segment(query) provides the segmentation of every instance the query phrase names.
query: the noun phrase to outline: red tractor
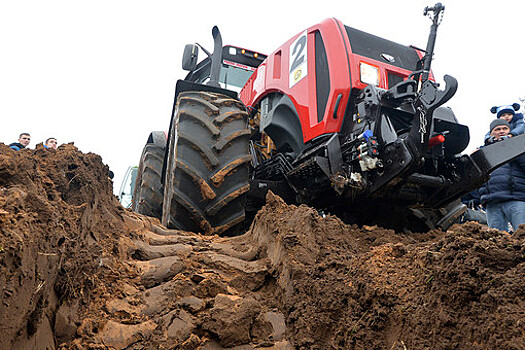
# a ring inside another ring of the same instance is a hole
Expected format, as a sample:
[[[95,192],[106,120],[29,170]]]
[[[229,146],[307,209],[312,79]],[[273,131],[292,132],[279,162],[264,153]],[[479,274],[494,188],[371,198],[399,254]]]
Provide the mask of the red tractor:
[[[458,122],[451,109],[443,106],[456,92],[458,81],[446,74],[444,90],[440,90],[430,70],[437,30],[444,7],[439,3],[424,10],[433,19],[426,50],[401,45],[347,26],[337,19],[328,19],[296,35],[267,57],[256,52],[229,46],[223,47],[219,29],[213,28],[215,50],[210,53],[197,44],[186,46],[183,58],[183,68],[190,71],[186,78],[177,82],[172,118],[167,138],[162,131],[151,133],[141,158],[134,194],[133,210],[160,218],[167,227],[211,234],[233,234],[248,223],[264,202],[266,193],[271,190],[290,203],[311,205],[323,213],[336,214],[346,221],[359,224],[376,224],[397,229],[422,230],[436,227],[447,228],[466,210],[458,199],[487,180],[491,171],[525,151],[525,135],[482,148],[470,155],[461,154],[469,143],[469,129]],[[197,64],[198,47],[205,51],[209,58]]]

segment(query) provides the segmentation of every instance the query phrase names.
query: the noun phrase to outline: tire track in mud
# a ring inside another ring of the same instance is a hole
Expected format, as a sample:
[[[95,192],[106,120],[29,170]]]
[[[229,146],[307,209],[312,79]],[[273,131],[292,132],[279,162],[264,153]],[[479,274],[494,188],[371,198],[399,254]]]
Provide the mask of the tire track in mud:
[[[86,336],[83,343],[92,346],[99,344],[119,349],[147,346],[151,344],[161,345],[169,348],[177,346],[183,349],[221,349],[244,345],[243,350],[263,346],[269,349],[293,349],[285,337],[285,320],[276,303],[275,293],[280,293],[271,276],[269,258],[258,255],[260,248],[246,241],[246,237],[224,238],[197,235],[175,230],[169,230],[134,214],[128,214],[128,225],[135,226],[136,235],[129,247],[129,264],[135,268],[140,277],[140,286],[128,286],[122,297],[107,300],[105,308],[111,319],[90,340]]]

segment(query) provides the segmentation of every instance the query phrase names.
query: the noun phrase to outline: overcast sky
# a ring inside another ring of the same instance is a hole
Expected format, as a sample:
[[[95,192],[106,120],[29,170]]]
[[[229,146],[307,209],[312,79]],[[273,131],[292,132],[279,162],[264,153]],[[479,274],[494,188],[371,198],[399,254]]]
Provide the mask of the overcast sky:
[[[328,17],[336,17],[348,25],[403,44],[425,48],[431,20],[423,16],[423,7],[436,3],[418,0],[319,1],[315,2],[271,0],[257,2],[235,1],[120,1],[102,0],[79,1],[30,1],[0,1],[0,114],[1,118],[0,141],[8,144],[17,140],[19,132],[28,132],[32,134],[31,148],[51,136],[58,138],[59,144],[73,142],[81,151],[98,153],[114,172],[116,193],[128,165],[138,165],[140,154],[150,130],[167,130],[170,121],[175,83],[185,75],[180,67],[184,44],[198,42],[212,50],[211,28],[216,24],[220,28],[224,44],[230,44],[269,54],[292,36]],[[446,8],[442,24],[439,28],[433,70],[439,82],[446,73],[459,80],[459,91],[449,103],[459,120],[471,128],[470,151],[480,144],[490,122],[495,117],[488,111],[493,105],[510,104],[525,96],[523,28],[525,24],[525,2],[505,0],[486,2],[456,1],[442,1]]]

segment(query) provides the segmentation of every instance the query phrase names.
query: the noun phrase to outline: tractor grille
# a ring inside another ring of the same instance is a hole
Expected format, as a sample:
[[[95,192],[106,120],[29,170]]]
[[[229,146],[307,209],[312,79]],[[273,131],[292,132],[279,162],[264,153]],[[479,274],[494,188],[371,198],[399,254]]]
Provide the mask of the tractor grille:
[[[282,180],[287,173],[292,169],[290,162],[280,153],[262,163],[254,169],[254,178],[261,179],[276,181]]]
[[[287,174],[290,178],[295,179],[307,179],[312,178],[319,174],[322,171],[316,161],[315,157],[313,157],[308,160],[295,168]]]

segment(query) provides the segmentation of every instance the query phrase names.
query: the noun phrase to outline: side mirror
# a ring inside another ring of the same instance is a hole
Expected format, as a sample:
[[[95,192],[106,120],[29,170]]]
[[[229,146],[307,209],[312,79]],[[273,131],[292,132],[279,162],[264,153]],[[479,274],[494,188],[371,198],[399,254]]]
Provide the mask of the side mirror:
[[[189,44],[185,46],[183,56],[182,62],[182,66],[183,70],[190,71],[190,72],[195,70],[197,65],[198,55],[198,46],[194,44]]]

